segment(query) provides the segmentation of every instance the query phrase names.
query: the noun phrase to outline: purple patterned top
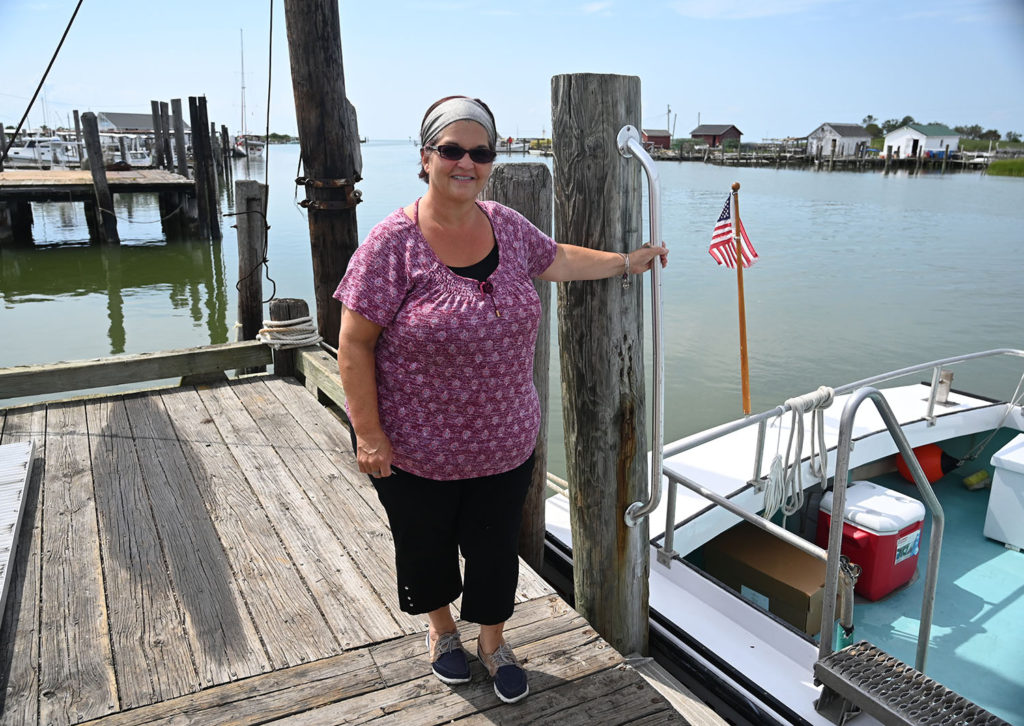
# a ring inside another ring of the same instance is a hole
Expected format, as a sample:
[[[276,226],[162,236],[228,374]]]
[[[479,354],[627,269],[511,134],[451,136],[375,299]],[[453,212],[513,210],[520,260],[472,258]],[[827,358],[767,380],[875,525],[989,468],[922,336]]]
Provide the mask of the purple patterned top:
[[[442,481],[492,475],[508,471],[525,462],[535,447],[540,421],[539,399],[533,384],[533,358],[540,313],[539,298],[531,282],[553,263],[557,244],[515,211],[494,202],[482,202],[478,204],[490,219],[499,252],[499,265],[487,280],[494,287],[488,295],[480,282],[456,275],[438,259],[415,223],[400,208],[376,225],[354,254],[333,297],[382,328],[375,351],[379,414],[383,429],[393,445],[395,466],[413,474]]]

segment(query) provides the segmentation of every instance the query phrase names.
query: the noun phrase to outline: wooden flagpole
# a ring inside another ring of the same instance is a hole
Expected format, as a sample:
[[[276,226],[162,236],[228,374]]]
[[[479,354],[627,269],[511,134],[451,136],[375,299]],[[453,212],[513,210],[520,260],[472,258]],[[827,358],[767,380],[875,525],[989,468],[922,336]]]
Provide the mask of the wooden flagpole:
[[[738,195],[740,186],[739,182],[735,182],[731,185],[733,197],[733,228],[736,247],[736,258],[739,322],[742,394],[742,404],[744,415],[749,415],[751,411],[749,383],[749,371],[747,351],[745,311],[743,276],[743,256]]]

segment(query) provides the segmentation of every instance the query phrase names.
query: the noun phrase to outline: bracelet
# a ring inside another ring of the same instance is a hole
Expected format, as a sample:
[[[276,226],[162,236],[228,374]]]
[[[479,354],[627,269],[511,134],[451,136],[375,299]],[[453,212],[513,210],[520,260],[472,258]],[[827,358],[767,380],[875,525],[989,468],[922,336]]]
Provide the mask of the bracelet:
[[[623,259],[624,267],[621,279],[622,288],[625,290],[630,288],[631,284],[629,274],[630,266],[628,253],[619,253]]]

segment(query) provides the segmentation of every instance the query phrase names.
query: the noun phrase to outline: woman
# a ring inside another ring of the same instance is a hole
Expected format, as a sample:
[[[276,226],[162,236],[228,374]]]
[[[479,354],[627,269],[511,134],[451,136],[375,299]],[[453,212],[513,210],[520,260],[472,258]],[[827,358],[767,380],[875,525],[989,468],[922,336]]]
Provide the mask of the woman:
[[[531,278],[558,281],[607,278],[644,272],[659,255],[664,266],[667,249],[647,246],[625,254],[556,243],[515,212],[496,203],[476,201],[492,170],[496,137],[493,115],[481,100],[458,96],[440,100],[429,108],[421,125],[421,176],[429,186],[423,197],[377,224],[355,253],[334,296],[343,303],[338,365],[346,394],[359,470],[369,474],[386,510],[394,537],[399,598],[403,612],[428,615],[427,649],[433,672],[446,684],[468,683],[471,674],[449,604],[462,594],[461,619],[480,624],[477,654],[493,680],[495,693],[506,703],[518,702],[528,694],[527,678],[503,636],[504,624],[512,614],[518,575],[517,541],[523,503],[529,486],[541,411],[531,377],[540,306]],[[465,559],[465,580],[459,575],[459,551]]]

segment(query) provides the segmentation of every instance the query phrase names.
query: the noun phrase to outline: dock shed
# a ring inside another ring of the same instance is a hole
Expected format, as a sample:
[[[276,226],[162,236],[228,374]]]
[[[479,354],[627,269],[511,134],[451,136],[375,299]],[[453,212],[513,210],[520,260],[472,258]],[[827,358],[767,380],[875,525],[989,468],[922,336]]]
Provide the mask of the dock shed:
[[[733,125],[707,124],[702,124],[691,131],[691,137],[703,139],[711,148],[717,147],[722,144],[725,140],[732,139],[740,140],[742,135],[741,131]]]
[[[886,135],[884,143],[885,149],[891,148],[895,158],[915,158],[919,156],[929,157],[933,156],[940,157],[944,154],[947,146],[951,152],[958,150],[960,137],[958,133],[942,124],[925,124],[911,123],[897,129]]]
[[[119,133],[152,134],[154,130],[153,125],[152,114],[140,113],[97,112],[97,125],[101,133]],[[188,135],[191,131],[189,123],[183,119],[185,131]]]
[[[807,154],[812,157],[829,156],[832,152],[832,144],[835,140],[835,154],[838,158],[859,156],[870,146],[871,137],[862,125],[848,123],[837,123],[825,122],[818,127],[807,136]]]
[[[642,133],[642,140],[645,147],[653,147],[667,149],[671,149],[671,132],[666,129],[644,129]]]

